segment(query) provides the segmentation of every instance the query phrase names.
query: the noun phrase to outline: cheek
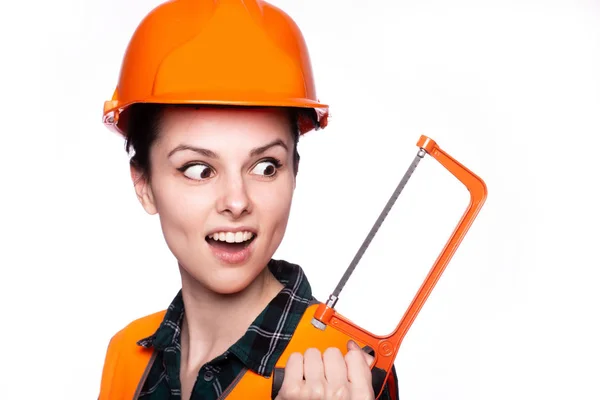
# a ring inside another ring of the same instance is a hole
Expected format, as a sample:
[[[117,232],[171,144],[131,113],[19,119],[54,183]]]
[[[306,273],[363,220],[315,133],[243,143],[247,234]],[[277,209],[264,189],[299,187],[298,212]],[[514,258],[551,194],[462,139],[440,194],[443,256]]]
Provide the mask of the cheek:
[[[293,184],[287,180],[272,188],[258,190],[253,200],[255,209],[259,215],[263,226],[268,226],[273,230],[278,230],[286,226],[289,215],[291,206],[293,191]]]
[[[174,239],[178,236],[182,236],[188,238],[197,234],[202,236],[203,228],[203,224],[211,210],[212,204],[210,200],[213,197],[208,193],[199,194],[198,189],[187,185],[176,182],[172,179],[165,179],[163,182],[159,181],[158,186],[155,191],[155,201],[157,209],[165,235]]]

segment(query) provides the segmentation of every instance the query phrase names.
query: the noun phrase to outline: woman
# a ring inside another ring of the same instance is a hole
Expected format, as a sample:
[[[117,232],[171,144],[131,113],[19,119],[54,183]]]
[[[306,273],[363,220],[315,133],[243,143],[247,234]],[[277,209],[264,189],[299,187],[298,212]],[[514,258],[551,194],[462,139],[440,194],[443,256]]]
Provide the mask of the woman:
[[[128,398],[135,387],[134,399],[170,399],[265,398],[264,381],[253,377],[272,377],[277,363],[287,354],[283,379],[278,388],[277,399],[375,398],[369,364],[373,359],[350,340],[345,348],[332,346],[322,351],[315,348],[289,354],[299,324],[314,300],[310,286],[300,266],[272,258],[286,231],[300,158],[296,149],[300,134],[327,126],[328,108],[317,100],[309,58],[301,33],[292,20],[280,10],[262,1],[175,0],[157,7],[139,24],[125,55],[119,83],[112,100],[105,104],[104,122],[126,138],[127,149],[132,151],[131,174],[139,201],[149,214],[158,214],[165,240],[178,262],[183,287],[165,311],[136,320],[112,337],[104,367],[100,399]],[[387,385],[382,398],[397,398],[388,393]],[[387,383],[396,383],[393,375]]]

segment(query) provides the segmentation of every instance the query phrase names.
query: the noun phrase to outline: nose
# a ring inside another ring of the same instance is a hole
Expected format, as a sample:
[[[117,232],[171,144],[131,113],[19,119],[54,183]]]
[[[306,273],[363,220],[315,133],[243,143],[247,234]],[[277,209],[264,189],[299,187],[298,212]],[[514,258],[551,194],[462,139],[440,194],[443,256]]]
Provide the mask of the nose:
[[[251,212],[251,201],[244,180],[239,176],[221,176],[220,194],[217,206],[219,213],[226,214],[235,219],[242,217],[243,215]]]

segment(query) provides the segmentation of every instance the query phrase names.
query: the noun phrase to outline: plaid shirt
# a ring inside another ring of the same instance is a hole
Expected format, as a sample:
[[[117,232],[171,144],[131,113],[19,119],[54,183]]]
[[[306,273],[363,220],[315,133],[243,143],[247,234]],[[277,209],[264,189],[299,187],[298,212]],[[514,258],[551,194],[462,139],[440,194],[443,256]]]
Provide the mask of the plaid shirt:
[[[299,266],[279,260],[271,260],[268,267],[277,279],[284,285],[284,289],[275,297],[254,321],[245,334],[224,353],[204,365],[200,370],[189,400],[198,400],[219,399],[241,372],[247,369],[266,377],[271,376],[275,365],[291,338],[305,310],[314,299],[309,282]],[[163,321],[155,333],[149,337],[138,341],[138,345],[158,350],[157,355],[140,393],[139,400],[181,400],[180,367],[181,349],[180,345],[181,325],[184,314],[184,307],[181,290],[169,306]],[[385,390],[380,400],[392,400]]]

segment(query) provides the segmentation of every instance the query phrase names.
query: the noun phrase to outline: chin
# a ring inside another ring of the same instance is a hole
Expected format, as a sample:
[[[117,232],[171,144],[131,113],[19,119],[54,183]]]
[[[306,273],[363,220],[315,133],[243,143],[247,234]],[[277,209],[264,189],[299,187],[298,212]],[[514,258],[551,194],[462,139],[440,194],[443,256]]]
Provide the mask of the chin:
[[[188,255],[191,260],[203,260],[199,263],[197,262],[185,263],[189,266],[184,268],[187,273],[188,277],[195,281],[206,289],[214,293],[221,295],[233,295],[242,292],[252,285],[255,280],[259,278],[262,273],[267,266],[271,257],[266,255],[271,253],[270,249],[264,248],[262,240],[251,243],[247,248],[245,257],[241,257],[235,262],[229,262],[228,257],[221,255],[213,250],[208,243],[203,246],[200,251],[193,255]]]
[[[209,288],[214,292],[219,294],[226,295],[231,295],[236,294],[242,292],[250,286],[260,274],[260,270],[257,274],[248,275],[239,273],[242,271],[237,271],[237,276],[229,276],[217,277],[217,279],[211,279],[211,284]],[[235,274],[236,271],[231,271]]]
[[[202,272],[189,274],[204,287],[212,292],[222,295],[232,295],[242,292],[250,286],[259,277],[266,266],[266,262],[263,267],[253,266],[247,264],[234,267],[229,266],[225,267],[218,265],[214,268],[210,268],[208,271],[204,270],[203,272],[208,272],[210,276],[203,276]]]

